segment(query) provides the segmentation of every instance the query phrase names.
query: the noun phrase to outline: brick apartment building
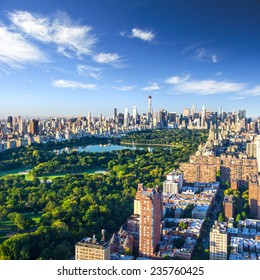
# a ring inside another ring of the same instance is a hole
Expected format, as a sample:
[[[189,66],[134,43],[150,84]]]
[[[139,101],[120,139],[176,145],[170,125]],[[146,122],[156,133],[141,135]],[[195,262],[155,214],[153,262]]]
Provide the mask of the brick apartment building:
[[[154,257],[157,247],[159,240],[160,242],[161,234],[162,206],[163,200],[162,195],[157,188],[155,189],[138,189],[139,194],[138,192],[135,198],[138,198],[140,202],[140,220],[139,243],[139,257]]]

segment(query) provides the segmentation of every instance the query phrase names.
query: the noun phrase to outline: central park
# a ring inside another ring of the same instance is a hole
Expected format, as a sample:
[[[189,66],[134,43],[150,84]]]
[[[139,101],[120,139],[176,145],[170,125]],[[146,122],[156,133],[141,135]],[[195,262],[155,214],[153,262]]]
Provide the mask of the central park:
[[[35,145],[9,150],[0,154],[0,259],[73,259],[75,243],[85,237],[100,233],[101,229],[105,229],[109,238],[120,227],[133,212],[133,202],[138,182],[143,184],[147,187],[161,187],[167,173],[178,167],[180,163],[188,161],[190,155],[196,151],[199,145],[207,140],[207,130],[154,130],[128,134],[111,144],[135,143],[137,148],[126,148],[115,150],[99,152],[79,151],[74,147],[88,145],[102,145],[107,144],[107,139],[98,139],[94,138],[64,143],[54,143]],[[72,147],[71,151],[53,152],[66,147]]]

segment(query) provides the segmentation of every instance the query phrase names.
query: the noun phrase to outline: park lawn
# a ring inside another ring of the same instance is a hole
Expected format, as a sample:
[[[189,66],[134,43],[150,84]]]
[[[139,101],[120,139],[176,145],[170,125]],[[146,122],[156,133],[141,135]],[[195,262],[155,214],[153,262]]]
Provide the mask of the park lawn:
[[[18,173],[22,172],[26,172],[26,170],[28,170],[32,168],[33,167],[26,166],[28,167],[22,167],[10,170],[2,171],[0,171],[0,177],[2,177],[8,175],[23,175]]]
[[[32,213],[24,214],[29,217],[36,222],[37,226],[39,224],[40,220],[41,217],[43,213],[42,212],[40,213]]]
[[[103,169],[105,168],[97,167],[96,168],[92,168],[84,170],[83,172],[73,173],[65,173],[67,172],[59,173],[56,174],[54,173],[47,174],[43,176],[38,176],[37,178],[40,180],[48,179],[51,180],[58,177],[63,177],[70,174],[81,174],[86,173],[91,174],[95,174],[95,173],[100,171],[100,173],[105,173],[109,172]],[[20,172],[24,172],[30,168],[33,168],[31,167],[23,167],[21,168],[15,169],[7,171],[1,171],[0,173],[0,177],[11,175],[19,176],[24,175],[25,175],[25,180],[29,181],[33,181],[34,178],[33,177],[28,175],[29,174],[20,174]]]
[[[3,218],[5,219],[0,220],[0,244],[10,237],[10,234],[13,235],[17,233],[19,233],[14,225],[12,221],[11,221],[7,218]],[[29,217],[34,220],[35,220],[37,226],[39,224],[40,220],[41,217],[43,213],[27,213],[23,215],[25,215]],[[25,232],[27,232],[26,230]]]
[[[81,172],[72,173],[68,173],[64,172],[55,174],[56,173],[45,174],[47,175],[41,176],[36,177],[40,180],[48,179],[51,180],[58,177],[65,177],[67,175],[77,174],[80,175],[84,173],[93,174],[94,174],[99,171],[102,173],[105,173],[109,172],[103,169],[105,168],[97,167],[95,168],[87,169]],[[25,178],[27,180],[33,180],[33,177],[26,175]]]
[[[0,220],[0,244],[4,242],[4,241],[10,237],[6,236],[9,234],[7,233],[13,232],[15,227],[13,224],[14,223],[7,218],[3,218],[5,219]]]
[[[1,220],[0,221],[0,231],[8,231],[13,229],[14,227],[14,226],[13,222],[8,219],[9,218],[5,218]]]

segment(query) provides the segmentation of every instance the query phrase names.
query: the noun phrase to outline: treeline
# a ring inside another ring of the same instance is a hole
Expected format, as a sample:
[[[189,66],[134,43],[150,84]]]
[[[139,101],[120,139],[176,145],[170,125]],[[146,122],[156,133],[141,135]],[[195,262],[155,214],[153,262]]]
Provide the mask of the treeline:
[[[75,151],[69,153],[64,152],[58,155],[53,156],[49,161],[41,163],[35,166],[29,173],[29,175],[34,177],[51,174],[70,173],[81,173],[89,169],[99,167],[107,168],[108,163],[111,159],[117,155],[115,152],[109,152],[97,153],[85,152],[79,153]]]
[[[75,242],[86,236],[99,235],[102,228],[107,230],[108,236],[114,232],[127,218],[132,213],[133,205],[133,197],[136,190],[132,188],[124,189],[121,183],[116,184],[116,178],[112,176],[100,175],[85,175],[70,175],[54,179],[52,183],[40,183],[24,180],[23,176],[6,176],[0,180],[0,214],[2,218],[7,217],[16,219],[17,213],[25,215],[29,212],[43,212],[37,229],[33,232],[24,232],[20,226],[20,222],[16,221],[17,229],[21,234],[15,235],[4,241],[0,248],[0,259],[67,259],[73,256]],[[26,229],[30,230],[30,223]],[[32,227],[36,226],[32,223]]]
[[[182,141],[186,143],[185,147],[177,147],[168,148],[156,147],[151,151],[143,149],[114,151],[110,153],[84,153],[73,152],[69,154],[65,153],[58,155],[50,154],[46,151],[36,150],[32,146],[27,149],[28,154],[24,154],[23,161],[28,162],[35,160],[36,164],[32,174],[36,176],[46,174],[55,170],[77,171],[77,168],[92,168],[100,165],[108,170],[108,174],[89,174],[85,173],[81,175],[71,174],[53,179],[51,183],[42,182],[36,177],[31,181],[27,181],[24,176],[7,176],[0,178],[0,219],[12,219],[19,233],[9,238],[0,245],[0,259],[70,259],[74,254],[74,246],[81,238],[95,234],[99,235],[103,228],[107,230],[107,238],[121,226],[133,211],[133,201],[136,191],[137,184],[141,182],[147,187],[161,186],[166,174],[182,162],[187,161],[190,155],[196,150],[199,143],[194,145],[194,137],[188,137],[185,131],[182,131],[183,135]],[[37,225],[22,216],[32,212],[43,213]]]
[[[250,217],[250,210],[248,201],[249,193],[248,189],[237,190],[231,189],[233,188],[229,188],[224,191],[224,196],[231,195],[234,197],[235,203],[234,202],[235,207],[234,211],[235,213],[234,226],[237,226],[238,221],[240,220],[244,220]],[[218,221],[222,222],[225,221],[225,216],[223,211],[221,212],[220,212],[218,217]]]
[[[86,145],[93,144],[107,144],[108,139],[91,136],[92,137],[87,137],[61,142],[56,142],[52,141],[44,144],[40,144],[34,143],[30,146],[24,146],[17,148],[13,149],[9,149],[1,153],[0,154],[0,171],[4,171],[22,167],[27,166],[34,166],[40,163],[49,161],[55,155],[53,152],[54,149],[60,149],[66,147],[70,147]],[[119,139],[112,139],[112,143],[119,143]]]
[[[162,130],[149,130],[140,132],[136,132],[130,133],[125,136],[121,138],[121,142],[127,142],[131,143],[133,142],[143,144],[155,144],[176,145],[187,146],[185,145],[197,146],[201,143],[206,142],[208,135],[208,130],[191,130],[187,129],[183,130],[177,129],[164,129]]]

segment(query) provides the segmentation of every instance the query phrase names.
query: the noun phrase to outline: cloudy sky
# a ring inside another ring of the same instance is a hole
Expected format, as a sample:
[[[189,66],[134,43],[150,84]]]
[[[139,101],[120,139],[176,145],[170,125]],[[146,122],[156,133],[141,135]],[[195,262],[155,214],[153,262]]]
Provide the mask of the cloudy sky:
[[[62,0],[40,1],[0,0],[0,118],[9,115],[50,116],[86,116],[89,111],[94,115],[103,114],[108,116],[113,114],[113,108],[118,108],[118,112],[123,112],[126,107],[130,110],[136,105],[139,113],[147,112],[147,97],[152,94],[153,102],[153,110],[165,109],[169,111],[182,112],[184,108],[190,108],[194,104],[198,112],[204,103],[207,109],[218,111],[220,106],[226,111],[246,109],[249,115],[254,116],[259,115],[260,95],[260,2],[256,0],[195,0],[130,0],[80,0],[66,1]]]

